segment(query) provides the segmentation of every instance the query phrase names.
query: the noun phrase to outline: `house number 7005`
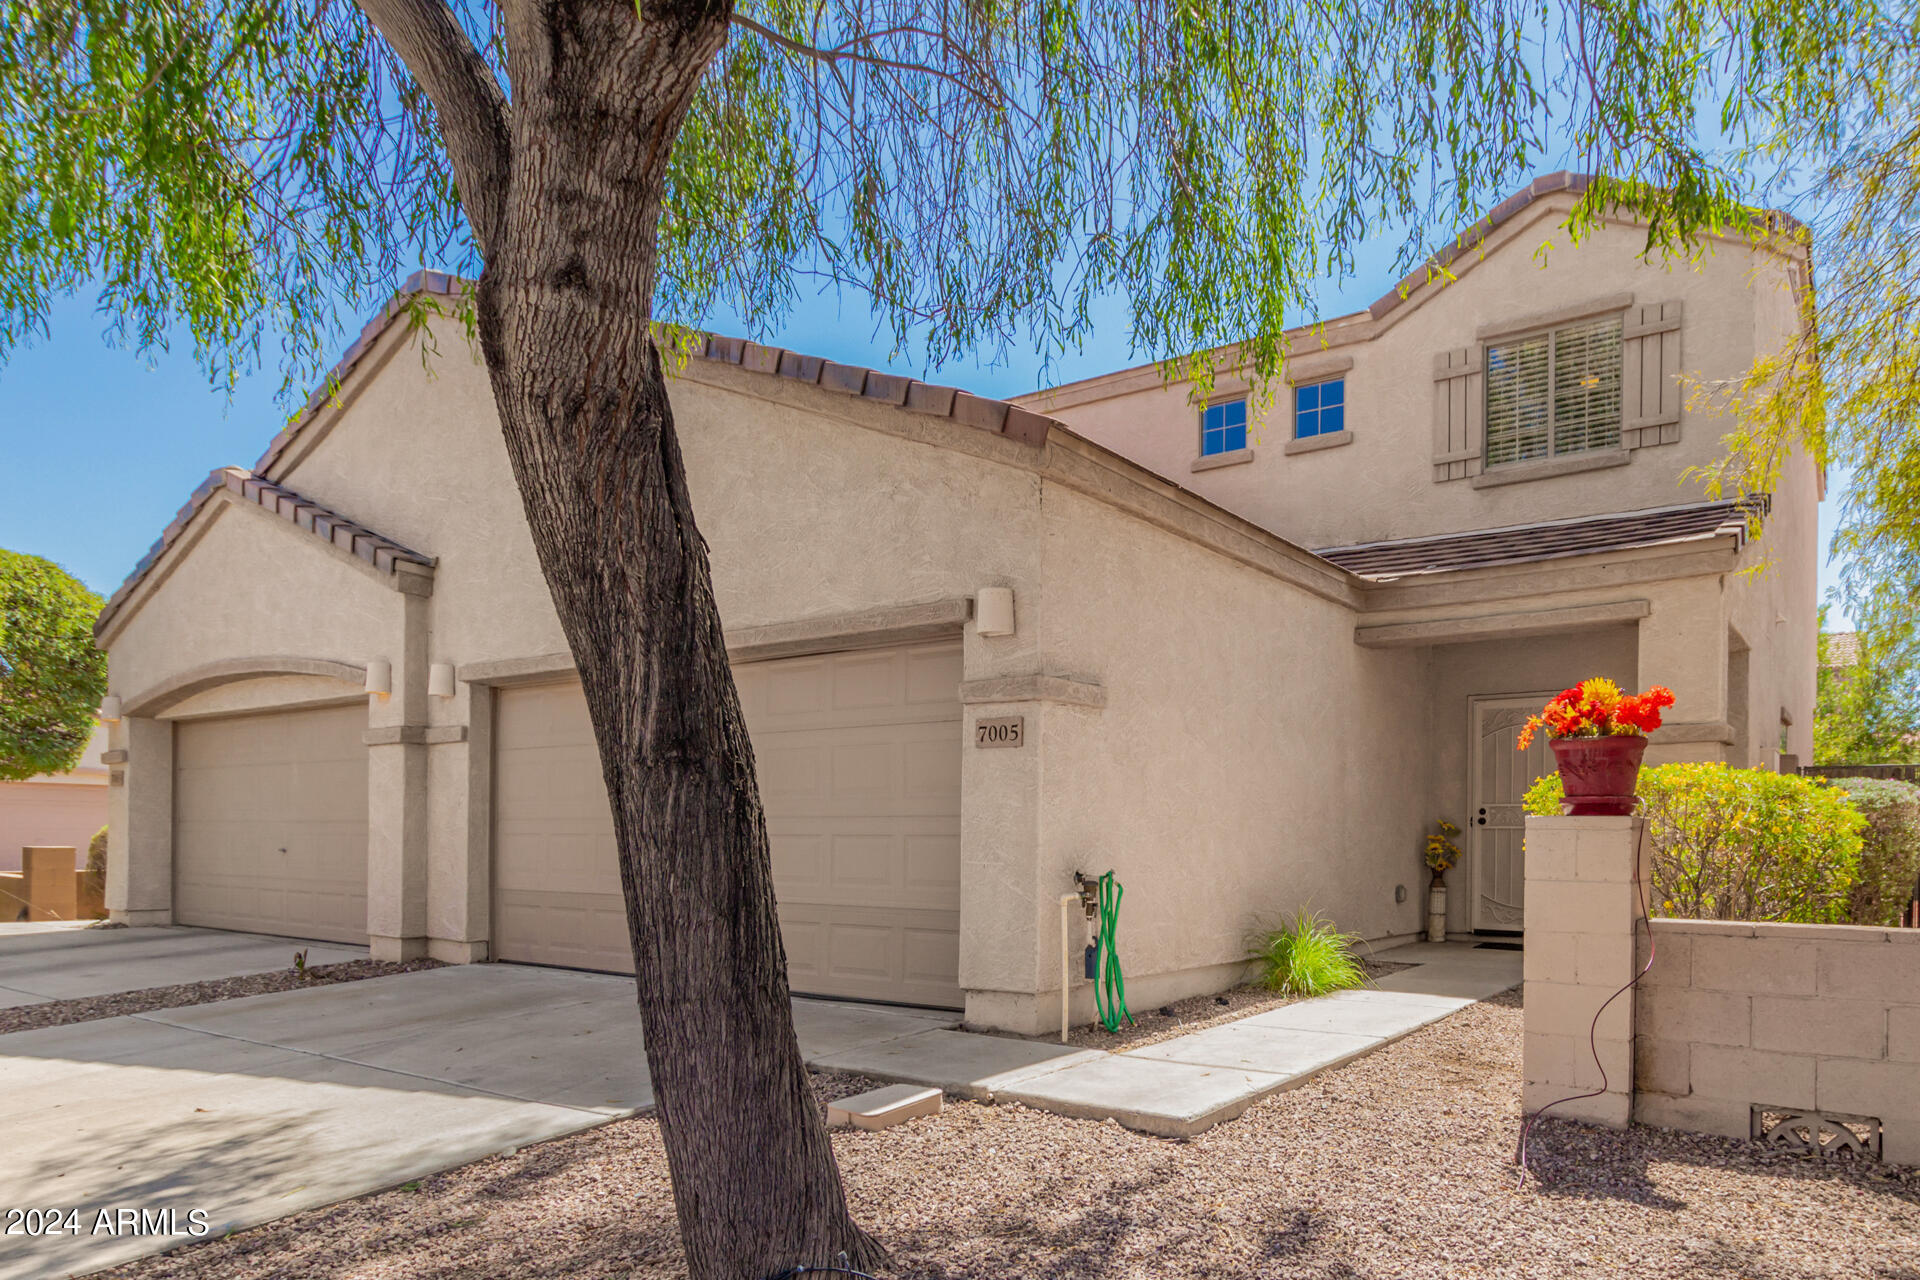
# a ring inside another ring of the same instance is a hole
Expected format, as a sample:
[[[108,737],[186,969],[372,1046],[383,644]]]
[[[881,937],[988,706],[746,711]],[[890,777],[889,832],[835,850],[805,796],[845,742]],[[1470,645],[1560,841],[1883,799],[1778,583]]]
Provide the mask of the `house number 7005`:
[[[1023,745],[1024,729],[1024,717],[1020,716],[981,718],[975,724],[975,744],[978,748],[1001,747],[1017,748]]]

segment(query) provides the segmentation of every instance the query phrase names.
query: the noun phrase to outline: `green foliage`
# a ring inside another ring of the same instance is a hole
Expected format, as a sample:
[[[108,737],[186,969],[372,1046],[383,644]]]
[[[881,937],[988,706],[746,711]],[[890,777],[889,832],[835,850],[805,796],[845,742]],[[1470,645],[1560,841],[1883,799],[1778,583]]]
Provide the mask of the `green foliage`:
[[[1366,984],[1366,972],[1351,951],[1359,936],[1340,932],[1322,915],[1301,907],[1290,924],[1268,932],[1260,938],[1253,958],[1260,968],[1260,984],[1271,990],[1301,996],[1315,996]]]
[[[1732,412],[1727,456],[1705,472],[1711,492],[1779,493],[1786,459],[1798,450],[1846,469],[1832,553],[1840,563],[1844,598],[1862,639],[1871,643],[1860,680],[1886,685],[1852,695],[1882,708],[1892,691],[1911,723],[1919,636],[1912,603],[1920,593],[1920,283],[1920,140],[1911,123],[1920,113],[1920,27],[1910,11],[1863,23],[1823,103],[1769,103],[1772,124],[1742,163],[1775,169],[1810,224],[1792,236],[1815,249],[1813,269],[1791,281],[1802,322],[1776,351],[1764,351],[1742,378],[1699,386],[1697,400]],[[1845,714],[1824,750],[1846,754],[1884,750],[1888,740],[1868,707]]]
[[[1894,632],[1856,634],[1853,661],[1845,665],[1833,665],[1830,636],[1823,630],[1819,636],[1816,704],[1813,731],[1815,764],[1911,763],[1920,760],[1920,671],[1915,667],[1915,651]]]
[[[1570,220],[1574,237],[1618,211],[1650,220],[1649,249],[1694,251],[1703,232],[1752,230],[1739,171],[1707,154],[1702,136],[1745,138],[1755,126],[1820,112],[1880,10],[1868,0],[1820,6],[1785,0],[1706,8],[1642,1],[1561,11],[1544,3],[1138,3],[1134,1],[756,0],[734,13],[732,36],[710,64],[669,154],[658,242],[657,305],[661,318],[691,324],[724,307],[759,332],[782,322],[803,283],[849,286],[872,297],[902,349],[918,341],[932,364],[1014,342],[1049,358],[1084,341],[1105,298],[1123,301],[1136,349],[1211,376],[1217,345],[1264,377],[1281,369],[1285,325],[1317,310],[1311,282],[1348,273],[1361,243],[1396,223],[1403,267],[1562,155],[1601,175]],[[470,274],[480,263],[447,158],[442,116],[359,8],[348,0],[256,0],[152,6],[129,0],[19,0],[0,16],[0,354],[44,327],[53,298],[100,280],[110,325],[143,347],[183,320],[210,372],[228,378],[281,333],[289,377],[311,382],[339,311],[369,311],[399,271],[423,259]],[[471,0],[453,12],[509,106],[537,100],[542,59],[507,64],[507,31],[535,13]]]
[[[1920,786],[1897,780],[1842,778],[1832,780],[1866,820],[1859,871],[1849,897],[1848,922],[1860,925],[1895,926],[1920,882]]]
[[[19,780],[43,773],[64,773],[76,765],[95,728],[95,711],[107,689],[106,655],[93,644],[92,627],[103,602],[56,564],[38,557],[0,550],[0,780]]]
[[[85,869],[87,882],[91,892],[104,897],[109,840],[109,829],[104,825],[89,839]]]
[[[1558,772],[1544,775],[1533,782],[1523,796],[1522,801],[1523,810],[1527,815],[1544,816],[1558,816],[1564,792]],[[1639,777],[1644,780],[1650,768],[1644,766]]]
[[[1842,790],[1815,778],[1701,762],[1649,766],[1640,771],[1638,788],[1651,839],[1651,908],[1654,914],[1698,919],[1838,923],[1848,921],[1850,897],[1861,863],[1862,833],[1867,823]],[[1563,793],[1557,773],[1538,779],[1523,799],[1526,813],[1536,815],[1557,815]]]

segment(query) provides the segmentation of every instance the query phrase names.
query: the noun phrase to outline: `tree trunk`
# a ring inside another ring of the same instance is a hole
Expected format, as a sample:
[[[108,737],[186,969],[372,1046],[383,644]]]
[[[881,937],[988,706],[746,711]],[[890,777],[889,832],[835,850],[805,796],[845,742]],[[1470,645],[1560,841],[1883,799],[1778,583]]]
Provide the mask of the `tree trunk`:
[[[660,358],[650,336],[656,237],[667,156],[697,82],[727,34],[727,7],[647,3],[639,19],[632,0],[561,0],[538,11],[545,39],[508,35],[514,86],[509,190],[479,289],[479,333],[534,544],[583,683],[612,809],[646,1045],[690,1275],[697,1280],[754,1280],[842,1260],[866,1270],[884,1265],[885,1253],[851,1221],[833,1155],[795,1039],[762,810],[748,735],[726,655],[704,543],[694,523]]]

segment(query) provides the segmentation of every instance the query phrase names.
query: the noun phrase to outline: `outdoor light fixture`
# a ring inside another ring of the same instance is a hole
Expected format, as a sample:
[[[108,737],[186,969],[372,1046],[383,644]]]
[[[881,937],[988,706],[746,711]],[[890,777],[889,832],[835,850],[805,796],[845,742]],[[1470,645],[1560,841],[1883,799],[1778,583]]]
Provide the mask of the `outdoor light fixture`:
[[[447,663],[433,663],[429,667],[428,696],[449,698],[454,696],[455,688],[454,665]]]
[[[983,637],[1005,636],[1014,634],[1015,628],[1014,595],[1010,587],[984,587],[976,591],[974,611],[976,630]]]
[[[377,658],[369,660],[366,670],[365,690],[369,695],[384,698],[390,694],[392,677],[391,662],[385,659]]]
[[[101,720],[110,723],[116,723],[122,719],[122,700],[119,696],[109,694],[103,698],[98,711],[98,715]]]

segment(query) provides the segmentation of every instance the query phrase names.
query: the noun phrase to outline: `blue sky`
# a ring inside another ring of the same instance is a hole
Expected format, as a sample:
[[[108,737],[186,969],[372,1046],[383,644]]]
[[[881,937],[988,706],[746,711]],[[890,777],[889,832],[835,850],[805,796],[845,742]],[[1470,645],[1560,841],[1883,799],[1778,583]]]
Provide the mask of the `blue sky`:
[[[245,379],[233,395],[210,387],[183,340],[170,351],[142,354],[108,344],[90,295],[65,300],[54,309],[47,338],[16,352],[0,371],[0,546],[53,558],[103,595],[113,590],[209,469],[252,463],[285,419],[285,407],[275,400],[280,371],[266,368]],[[1010,357],[1004,364],[952,364],[930,376],[986,394],[1005,396],[1137,363],[1144,358],[1128,349],[1126,316],[1117,303],[1086,349],[1044,371],[1035,358]],[[807,300],[770,341],[830,358],[927,375],[909,362],[888,361],[889,342],[857,295],[824,294]],[[1320,313],[1329,317],[1364,307],[1396,280],[1389,236],[1361,254],[1351,279],[1322,286]],[[1836,473],[1821,520],[1822,546],[1829,545],[1843,477]],[[738,323],[719,315],[708,326],[722,332],[745,332]],[[1823,596],[1835,579],[1829,565],[1820,579]],[[362,317],[345,317],[345,334],[357,331]],[[1829,625],[1845,625],[1837,610]]]

